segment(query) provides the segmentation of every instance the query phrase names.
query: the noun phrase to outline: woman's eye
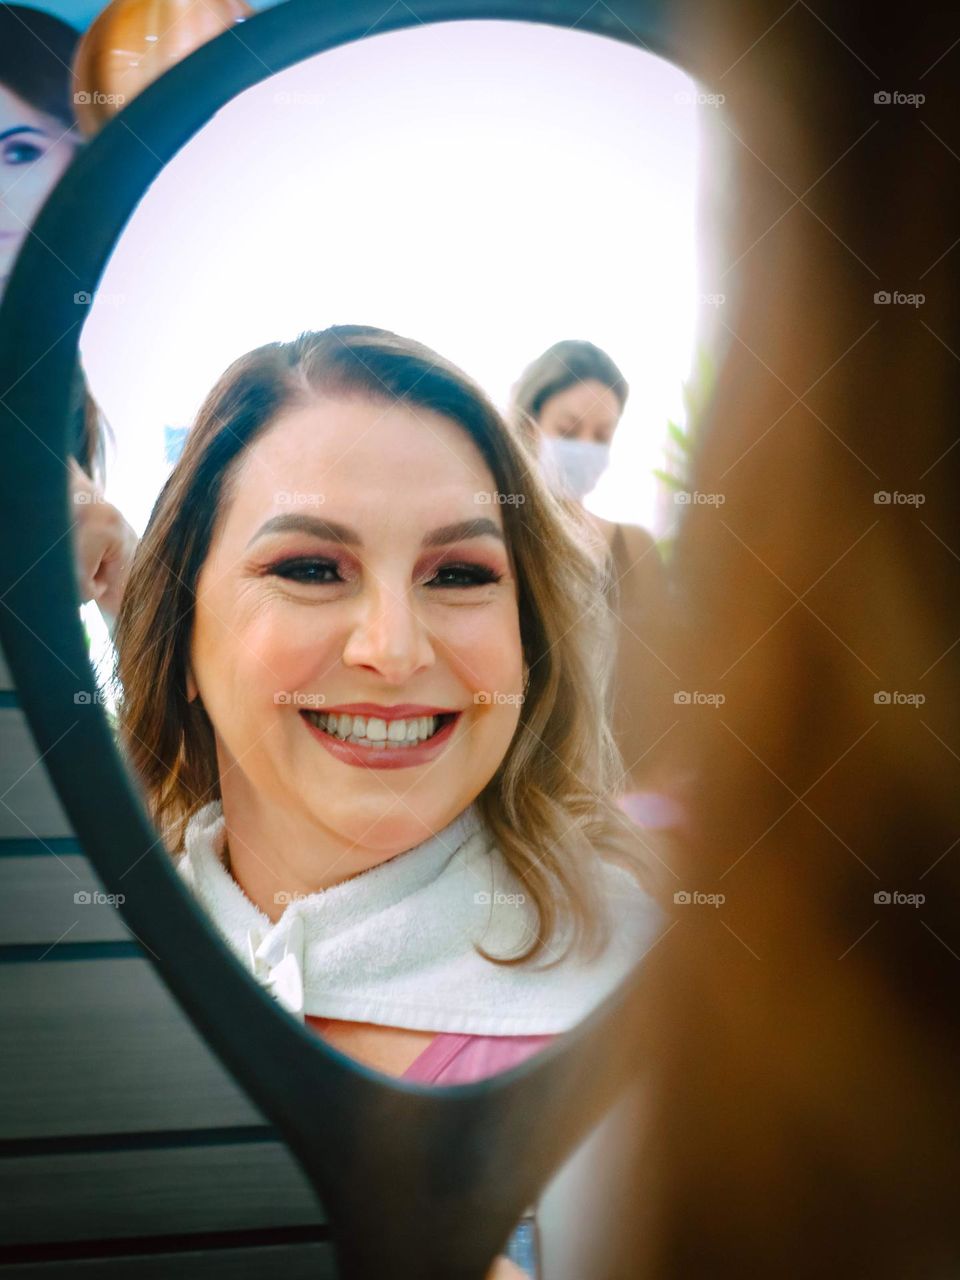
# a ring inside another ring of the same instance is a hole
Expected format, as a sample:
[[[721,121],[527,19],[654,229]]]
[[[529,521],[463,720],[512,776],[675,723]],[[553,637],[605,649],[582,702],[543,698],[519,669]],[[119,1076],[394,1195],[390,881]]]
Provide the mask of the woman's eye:
[[[439,569],[429,585],[435,585],[439,587],[467,587],[485,585],[501,581],[502,575],[486,566],[476,565],[447,565]],[[445,575],[452,575],[458,580],[452,581],[448,578],[443,581],[439,580]]]
[[[41,148],[32,143],[24,141],[12,141],[4,147],[3,156],[5,163],[11,165],[22,165],[34,162],[42,157],[44,153]]]
[[[267,575],[306,585],[332,585],[344,582],[338,563],[330,560],[297,558],[276,563],[267,570]],[[502,575],[488,566],[473,564],[455,564],[442,566],[425,585],[441,588],[457,588],[481,586],[500,581]]]
[[[271,567],[270,573],[288,580],[308,584],[328,584],[341,581],[337,563],[332,561],[311,559],[299,559],[279,563]]]

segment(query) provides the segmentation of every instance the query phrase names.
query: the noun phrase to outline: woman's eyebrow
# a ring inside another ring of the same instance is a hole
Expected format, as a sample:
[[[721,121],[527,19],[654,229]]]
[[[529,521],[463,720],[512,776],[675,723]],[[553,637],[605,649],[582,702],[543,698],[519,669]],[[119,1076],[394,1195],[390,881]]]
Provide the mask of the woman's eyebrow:
[[[504,542],[504,536],[500,528],[489,518],[483,517],[455,523],[440,527],[427,534],[422,541],[423,546],[437,546],[477,537],[492,536]]]
[[[350,546],[362,546],[362,539],[359,533],[350,527],[334,521],[327,521],[305,514],[290,513],[276,516],[266,521],[248,542],[247,547],[268,534],[287,532],[304,533]],[[443,526],[433,530],[422,539],[422,546],[437,546],[477,537],[492,536],[504,542],[504,535],[494,521],[484,516]]]
[[[36,127],[23,124],[10,127],[0,133],[0,142],[12,135],[22,133],[34,133],[46,136],[45,131]]]

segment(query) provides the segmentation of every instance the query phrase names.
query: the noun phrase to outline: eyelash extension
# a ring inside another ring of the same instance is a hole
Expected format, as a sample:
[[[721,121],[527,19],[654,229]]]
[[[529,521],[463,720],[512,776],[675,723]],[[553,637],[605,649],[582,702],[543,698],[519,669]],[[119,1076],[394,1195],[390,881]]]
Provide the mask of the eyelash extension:
[[[336,573],[339,581],[343,581],[339,574],[339,565],[334,561],[312,558],[298,558],[277,563],[267,570],[267,574],[307,584],[324,585],[334,585],[334,580],[322,580],[315,576],[300,576],[310,569],[328,570]],[[435,578],[445,573],[457,574],[468,577],[472,580],[466,583],[458,582],[436,583],[438,589],[479,586],[500,582],[503,575],[487,566],[476,564],[447,564],[437,568]]]
[[[335,561],[313,558],[297,558],[290,560],[282,561],[269,567],[266,572],[268,576],[275,576],[309,584],[328,585],[333,585],[331,580],[321,580],[315,577],[299,577],[298,574],[309,568],[318,568],[335,572],[339,576],[339,565]]]
[[[503,575],[484,565],[472,564],[449,564],[439,567],[436,572],[437,575],[447,572],[459,573],[471,576],[474,580],[467,584],[451,583],[446,586],[477,586],[500,582]]]

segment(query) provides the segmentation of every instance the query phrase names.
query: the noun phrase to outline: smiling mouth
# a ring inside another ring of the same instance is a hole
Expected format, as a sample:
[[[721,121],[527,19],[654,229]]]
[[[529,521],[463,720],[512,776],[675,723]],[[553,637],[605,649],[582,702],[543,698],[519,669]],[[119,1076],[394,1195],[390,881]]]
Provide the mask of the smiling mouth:
[[[305,710],[300,713],[317,729],[337,741],[363,747],[400,750],[412,748],[429,741],[459,717],[459,712],[385,721],[376,717],[320,712]]]

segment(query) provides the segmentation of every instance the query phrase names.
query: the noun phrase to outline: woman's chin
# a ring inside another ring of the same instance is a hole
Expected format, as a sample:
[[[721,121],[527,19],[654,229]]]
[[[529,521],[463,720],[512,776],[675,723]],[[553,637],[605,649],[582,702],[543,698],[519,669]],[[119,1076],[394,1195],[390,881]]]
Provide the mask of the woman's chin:
[[[353,808],[339,803],[334,813],[320,798],[312,807],[317,826],[336,833],[339,839],[379,857],[377,861],[383,861],[421,843],[447,823],[444,813],[423,812],[400,797],[383,793],[378,797],[366,797]]]

